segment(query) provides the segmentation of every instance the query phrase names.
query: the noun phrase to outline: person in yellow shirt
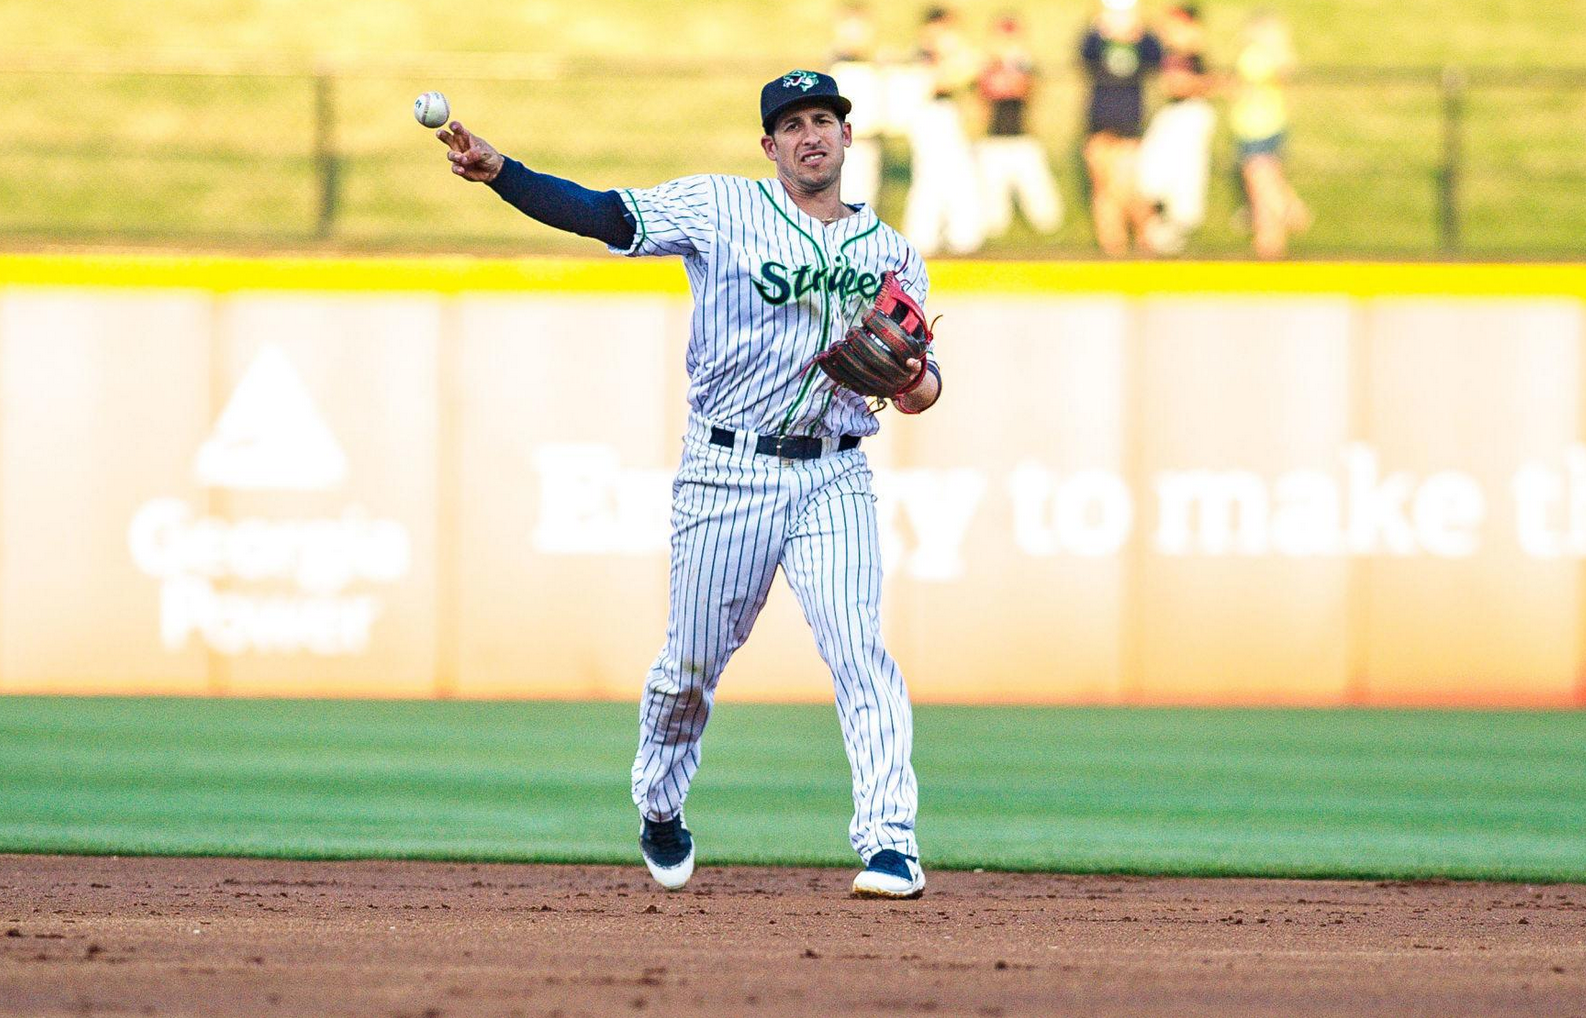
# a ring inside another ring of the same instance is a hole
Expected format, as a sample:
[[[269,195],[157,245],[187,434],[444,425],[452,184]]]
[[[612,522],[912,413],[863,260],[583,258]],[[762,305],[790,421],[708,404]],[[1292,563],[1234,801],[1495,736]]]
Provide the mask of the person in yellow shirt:
[[[1272,13],[1256,13],[1245,26],[1243,42],[1235,64],[1237,86],[1228,117],[1238,149],[1238,160],[1250,207],[1254,247],[1259,258],[1276,259],[1286,254],[1289,232],[1303,230],[1309,223],[1309,213],[1286,179],[1281,155],[1288,127],[1288,110],[1281,86],[1297,62],[1287,27]]]

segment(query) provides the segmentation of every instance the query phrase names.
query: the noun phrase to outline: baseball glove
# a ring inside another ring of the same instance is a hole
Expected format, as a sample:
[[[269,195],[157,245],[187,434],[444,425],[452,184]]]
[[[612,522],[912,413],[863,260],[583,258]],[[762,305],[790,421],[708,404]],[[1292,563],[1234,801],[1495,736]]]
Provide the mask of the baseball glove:
[[[821,369],[838,384],[866,396],[892,401],[917,387],[926,374],[926,351],[933,339],[932,328],[919,304],[904,291],[893,270],[883,273],[879,292],[874,302],[843,338],[818,355],[815,360]],[[920,361],[917,369],[908,368],[910,358]]]

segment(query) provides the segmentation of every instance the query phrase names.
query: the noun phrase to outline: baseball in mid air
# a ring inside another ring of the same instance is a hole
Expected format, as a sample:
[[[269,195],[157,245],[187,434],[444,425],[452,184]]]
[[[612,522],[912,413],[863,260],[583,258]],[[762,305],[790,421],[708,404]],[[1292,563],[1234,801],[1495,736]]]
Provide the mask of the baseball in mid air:
[[[415,118],[427,128],[439,128],[446,123],[450,115],[449,103],[443,93],[436,91],[429,91],[415,98],[413,109]]]

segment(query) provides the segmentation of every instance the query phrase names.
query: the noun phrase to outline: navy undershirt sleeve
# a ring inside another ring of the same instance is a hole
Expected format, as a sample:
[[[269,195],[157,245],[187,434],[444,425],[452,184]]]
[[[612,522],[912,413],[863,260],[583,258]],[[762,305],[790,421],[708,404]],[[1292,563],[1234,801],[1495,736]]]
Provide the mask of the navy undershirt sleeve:
[[[531,218],[554,228],[599,240],[619,249],[631,246],[635,233],[635,224],[617,191],[597,192],[561,178],[532,171],[514,159],[505,158],[502,169],[489,185],[500,197]]]

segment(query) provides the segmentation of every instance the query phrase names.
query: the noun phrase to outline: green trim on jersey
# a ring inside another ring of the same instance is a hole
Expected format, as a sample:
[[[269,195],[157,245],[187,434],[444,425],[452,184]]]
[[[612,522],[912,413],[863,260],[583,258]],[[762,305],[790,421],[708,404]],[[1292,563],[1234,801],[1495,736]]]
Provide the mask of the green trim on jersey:
[[[868,229],[842,242],[839,248],[839,254],[845,252],[848,246],[877,232],[882,224],[878,217],[876,222]]]
[[[647,237],[647,231],[639,204],[633,195],[632,189],[622,189],[629,206],[632,210],[636,220],[637,236],[630,249],[632,251],[637,253],[641,250],[643,242]]]
[[[810,242],[816,253],[822,271],[829,271],[825,248],[793,220],[779,205],[761,180],[754,183],[770,205],[792,228]],[[812,366],[806,373],[798,394],[778,425],[778,434],[785,434],[808,396],[817,368]],[[821,287],[823,307],[820,352],[826,349],[829,344],[831,313],[831,295],[827,288]]]
[[[791,408],[779,426],[779,434],[786,434],[795,411],[801,406],[812,388],[812,384],[819,372],[818,366],[812,364],[806,371],[800,390]],[[811,423],[811,429],[820,419],[818,415]]]
[[[847,259],[846,252],[851,245],[877,232],[882,224],[878,216],[873,225],[869,228],[842,242],[839,247],[838,258],[839,264]],[[812,433],[817,425],[822,421],[834,401],[836,387],[827,391],[825,402],[820,411],[811,421],[808,430]]]

